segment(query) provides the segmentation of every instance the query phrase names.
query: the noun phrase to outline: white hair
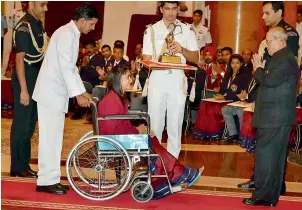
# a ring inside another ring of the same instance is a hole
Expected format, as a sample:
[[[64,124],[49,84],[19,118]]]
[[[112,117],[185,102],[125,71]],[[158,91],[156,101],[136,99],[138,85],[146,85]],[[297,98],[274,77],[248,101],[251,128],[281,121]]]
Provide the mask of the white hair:
[[[285,40],[285,42],[288,38],[288,36],[286,32],[283,28],[279,27],[275,27],[277,28],[272,29],[272,40],[280,39],[281,40]]]

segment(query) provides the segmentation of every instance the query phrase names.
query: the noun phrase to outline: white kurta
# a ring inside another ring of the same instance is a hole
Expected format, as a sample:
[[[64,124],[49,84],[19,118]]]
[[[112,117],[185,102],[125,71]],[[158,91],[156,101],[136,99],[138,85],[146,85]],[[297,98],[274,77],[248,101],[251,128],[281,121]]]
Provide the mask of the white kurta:
[[[60,182],[60,165],[64,126],[65,115],[68,111],[68,106],[69,98],[79,95],[85,92],[85,89],[82,81],[79,75],[76,63],[78,56],[80,32],[74,22],[72,21],[56,30],[52,36],[41,67],[33,94],[33,99],[37,102],[38,110],[39,134],[39,145],[38,164],[39,168],[37,184],[41,186],[52,185]]]
[[[148,111],[151,121],[151,128],[161,143],[162,134],[165,124],[165,117],[167,112],[167,124],[168,142],[167,149],[174,157],[178,158],[181,148],[181,133],[183,121],[185,104],[187,93],[187,81],[183,70],[177,70],[156,70],[152,71],[150,78],[148,90]],[[191,51],[198,51],[197,45],[194,32],[189,25],[184,24],[177,20],[175,25],[181,25],[182,30],[177,26],[175,33],[175,40],[183,47]],[[162,47],[165,42],[165,38],[169,32],[162,20],[152,25],[154,32],[156,55],[157,58],[151,58],[155,60],[159,57]],[[151,31],[149,27],[145,33],[143,43],[143,55],[153,55],[153,51],[151,37]],[[182,55],[178,54],[176,55],[181,56],[181,63],[186,63],[186,58]]]

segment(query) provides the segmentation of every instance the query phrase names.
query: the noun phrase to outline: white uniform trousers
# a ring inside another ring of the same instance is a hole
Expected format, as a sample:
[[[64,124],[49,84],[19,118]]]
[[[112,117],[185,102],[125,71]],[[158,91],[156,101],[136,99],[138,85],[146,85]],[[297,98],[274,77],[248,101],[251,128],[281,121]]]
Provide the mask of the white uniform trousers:
[[[148,112],[150,116],[151,124],[151,129],[155,134],[161,144],[162,137],[162,133],[164,129],[165,123],[165,116],[167,112],[167,131],[168,135],[167,148],[168,152],[176,158],[178,158],[181,148],[181,136],[185,105],[186,98],[187,84],[187,80],[182,70],[154,70],[151,74],[149,81],[148,94]]]
[[[53,109],[44,105],[37,103],[38,111],[39,138],[38,157],[38,169],[39,167],[37,185],[41,186],[45,186],[60,183],[60,175],[61,177],[60,166],[61,156],[63,140],[64,129],[65,113]]]

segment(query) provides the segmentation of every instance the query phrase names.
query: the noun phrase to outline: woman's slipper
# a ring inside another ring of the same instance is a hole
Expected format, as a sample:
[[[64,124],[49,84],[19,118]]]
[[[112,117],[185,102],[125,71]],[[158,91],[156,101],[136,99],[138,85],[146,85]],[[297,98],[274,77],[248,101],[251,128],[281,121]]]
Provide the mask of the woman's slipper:
[[[188,184],[188,187],[190,187],[199,179],[201,175],[204,170],[204,166],[200,168],[199,171],[198,175]]]

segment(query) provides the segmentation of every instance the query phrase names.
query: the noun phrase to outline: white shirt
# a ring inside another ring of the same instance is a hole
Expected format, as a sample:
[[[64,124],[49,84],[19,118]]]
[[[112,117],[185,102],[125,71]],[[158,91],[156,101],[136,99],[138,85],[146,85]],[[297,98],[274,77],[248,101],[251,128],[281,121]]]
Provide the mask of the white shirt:
[[[207,44],[213,43],[212,42],[211,35],[209,31],[209,28],[205,27],[201,22],[196,28],[194,25],[194,23],[191,24],[195,32],[197,42],[199,50]]]
[[[190,29],[190,25],[187,25],[183,23],[178,20],[176,20],[176,25],[180,25],[182,29],[181,31],[180,27],[175,28],[174,35],[175,41],[177,42],[184,48],[191,51],[198,51],[197,43],[196,42],[194,31]],[[161,52],[162,46],[167,43],[165,43],[165,39],[169,32],[170,32],[165,25],[163,21],[164,20],[161,20],[151,26],[153,28],[154,32],[155,42],[156,54],[156,58],[152,57],[152,60],[156,60],[157,61],[159,56]],[[149,27],[148,27],[145,32],[143,42],[143,55],[149,55],[153,56],[153,50],[151,38],[151,31]],[[185,57],[181,54],[176,54],[176,55],[181,57],[181,63],[185,64],[187,62],[186,61]]]
[[[71,98],[86,92],[82,81],[79,75],[77,66],[76,65],[79,49],[80,32],[74,22],[75,21],[70,21],[69,23],[61,27],[54,32],[50,40],[37,80],[33,95],[33,99],[38,102],[53,109],[67,113],[68,109],[69,96]]]

